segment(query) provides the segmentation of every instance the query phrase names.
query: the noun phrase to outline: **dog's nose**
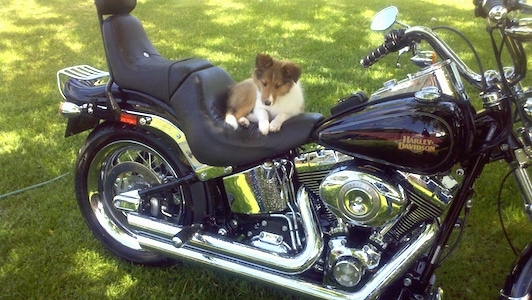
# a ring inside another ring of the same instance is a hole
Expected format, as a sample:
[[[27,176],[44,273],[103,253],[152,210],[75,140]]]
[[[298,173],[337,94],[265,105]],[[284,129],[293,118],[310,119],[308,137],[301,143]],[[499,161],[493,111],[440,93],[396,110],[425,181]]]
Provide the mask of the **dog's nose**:
[[[269,100],[265,100],[264,103],[266,106],[270,106],[271,105],[271,101]]]

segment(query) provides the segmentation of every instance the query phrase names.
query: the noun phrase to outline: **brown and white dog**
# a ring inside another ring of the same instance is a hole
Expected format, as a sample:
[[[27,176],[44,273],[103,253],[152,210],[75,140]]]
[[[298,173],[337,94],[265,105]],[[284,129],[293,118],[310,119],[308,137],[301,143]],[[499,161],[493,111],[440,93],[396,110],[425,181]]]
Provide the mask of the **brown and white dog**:
[[[285,120],[304,112],[304,100],[302,90],[299,84],[299,79],[301,75],[301,68],[293,62],[274,59],[268,55],[262,54],[258,54],[256,58],[255,67],[252,78],[247,79],[234,86],[230,91],[227,103],[227,110],[225,118],[225,122],[237,129],[239,124],[245,127],[249,126],[250,122],[258,122],[259,131],[265,136],[270,132],[278,132]]]

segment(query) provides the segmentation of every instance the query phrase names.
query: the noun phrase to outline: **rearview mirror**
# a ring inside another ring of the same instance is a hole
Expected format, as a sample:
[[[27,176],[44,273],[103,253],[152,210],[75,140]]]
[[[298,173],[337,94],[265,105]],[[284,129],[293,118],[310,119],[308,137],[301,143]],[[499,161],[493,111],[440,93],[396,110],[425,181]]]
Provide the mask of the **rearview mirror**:
[[[389,28],[396,22],[398,14],[398,10],[396,6],[392,6],[385,8],[380,11],[374,16],[370,26],[370,29],[376,31],[383,31],[388,29]]]

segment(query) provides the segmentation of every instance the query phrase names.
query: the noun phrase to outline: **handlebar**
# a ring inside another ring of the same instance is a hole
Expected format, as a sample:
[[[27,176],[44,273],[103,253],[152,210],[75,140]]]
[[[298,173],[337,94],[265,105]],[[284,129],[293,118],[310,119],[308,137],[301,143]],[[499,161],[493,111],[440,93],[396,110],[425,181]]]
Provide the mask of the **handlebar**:
[[[475,6],[475,16],[484,18],[489,17],[493,21],[498,22],[504,19],[509,12],[514,11],[520,11],[526,14],[532,14],[532,6],[528,5],[524,3],[519,0],[505,0],[507,1],[499,0],[474,0],[473,2]]]
[[[380,59],[388,54],[388,53],[397,51],[403,48],[408,45],[404,37],[405,30],[401,29],[402,30],[392,30],[386,35],[384,43],[378,47],[368,55],[360,61],[361,65],[367,68],[372,65]]]
[[[415,41],[424,40],[428,42],[440,57],[444,60],[450,59],[451,61],[455,62],[457,69],[466,81],[475,86],[476,88],[481,89],[483,85],[482,80],[482,76],[478,74],[468,67],[448,45],[435,33],[429,28],[421,26],[415,26],[407,29],[393,30],[388,34],[386,35],[384,43],[369,54],[360,61],[363,66],[367,68],[389,53],[397,51],[409,45]]]
[[[449,45],[442,40],[434,31],[429,28],[420,26],[408,28],[405,32],[405,36],[409,37],[410,40],[423,40],[427,41],[440,57],[443,61],[449,59],[455,63],[458,71],[465,80],[480,90],[483,88],[483,82],[482,75],[475,72],[464,62],[461,59],[452,49]]]
[[[490,11],[495,8],[499,6],[500,7],[504,7],[504,4],[502,0],[487,0],[481,1],[477,0],[476,2],[481,2],[483,11],[489,14]]]
[[[498,21],[505,17],[508,11],[504,5],[503,0],[474,0],[475,10],[475,16],[484,18],[488,17],[494,21]]]
[[[467,66],[452,49],[434,32],[429,28],[421,26],[414,26],[406,29],[392,30],[387,34],[383,43],[360,61],[361,65],[367,68],[389,53],[395,52],[408,46],[418,43],[422,40],[427,41],[442,60],[450,60],[454,62],[458,71],[463,79],[479,90],[483,90],[486,85],[482,75],[477,73]],[[510,22],[508,19],[508,12],[519,10],[524,13],[528,13],[532,14],[532,6],[522,3],[521,0],[474,0],[475,8],[475,12],[478,16],[489,18],[490,24],[500,30],[502,34],[510,34],[519,24],[514,21]],[[515,66],[518,66],[514,73],[507,77],[508,82],[514,84],[523,78],[526,72],[526,56],[519,40],[532,41],[532,26],[520,26],[521,31],[515,32],[506,45]]]

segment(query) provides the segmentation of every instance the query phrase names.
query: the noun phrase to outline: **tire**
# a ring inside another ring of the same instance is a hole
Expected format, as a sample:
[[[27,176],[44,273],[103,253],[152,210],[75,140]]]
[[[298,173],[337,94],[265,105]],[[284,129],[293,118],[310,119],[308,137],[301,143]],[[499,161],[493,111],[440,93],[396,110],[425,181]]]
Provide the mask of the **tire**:
[[[517,260],[515,265],[506,280],[505,286],[501,292],[502,296],[499,299],[529,299],[532,295],[532,241],[523,251]]]
[[[173,261],[159,254],[143,250],[138,243],[134,232],[127,223],[126,213],[114,207],[112,202],[115,195],[131,190],[139,189],[159,184],[166,178],[183,176],[187,169],[179,157],[180,150],[173,144],[143,129],[119,123],[104,123],[98,127],[90,134],[81,148],[77,159],[75,177],[75,190],[80,211],[88,226],[95,236],[106,248],[119,257],[135,263],[153,265],[165,264]],[[173,194],[174,202],[179,206],[178,215],[175,221],[180,225],[191,225],[190,191],[185,185]]]

